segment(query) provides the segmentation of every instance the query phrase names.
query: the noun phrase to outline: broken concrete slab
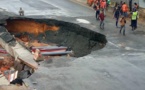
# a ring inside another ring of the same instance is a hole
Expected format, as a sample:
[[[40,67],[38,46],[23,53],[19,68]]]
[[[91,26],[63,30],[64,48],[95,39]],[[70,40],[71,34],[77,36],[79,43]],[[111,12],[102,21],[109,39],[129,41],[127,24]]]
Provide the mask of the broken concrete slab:
[[[10,46],[12,45],[8,44],[12,42],[7,43],[5,40],[6,39],[0,38],[0,43],[3,48],[11,55],[17,60],[18,59],[28,66],[34,69],[37,69],[38,68],[38,64],[33,60],[33,55],[26,49],[16,41],[14,43],[16,44],[14,46]],[[7,32],[8,33],[6,29],[4,27],[3,30],[4,28],[6,33]]]

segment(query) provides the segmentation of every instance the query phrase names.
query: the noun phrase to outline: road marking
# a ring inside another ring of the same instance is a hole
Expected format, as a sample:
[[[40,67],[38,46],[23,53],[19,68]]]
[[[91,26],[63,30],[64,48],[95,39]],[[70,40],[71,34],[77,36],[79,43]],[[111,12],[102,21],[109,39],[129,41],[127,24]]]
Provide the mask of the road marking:
[[[124,45],[119,44],[117,45],[109,41],[108,42],[108,43],[118,48],[124,48],[126,50],[130,50],[142,52],[145,52],[145,50],[132,48],[130,47],[128,47]]]
[[[107,42],[114,46],[118,48],[119,48],[121,47],[117,45],[109,41]]]
[[[125,50],[131,50],[131,48],[129,47],[125,47]]]
[[[78,21],[80,23],[90,24],[91,23],[87,20],[83,19],[76,19],[76,21]]]

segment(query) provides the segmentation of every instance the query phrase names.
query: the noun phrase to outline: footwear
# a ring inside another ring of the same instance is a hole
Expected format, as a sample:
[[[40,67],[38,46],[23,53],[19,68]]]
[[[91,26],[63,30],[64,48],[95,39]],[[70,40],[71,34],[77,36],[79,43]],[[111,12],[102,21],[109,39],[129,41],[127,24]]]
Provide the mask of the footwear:
[[[101,27],[100,25],[100,29],[103,29]]]
[[[115,27],[118,28],[118,26]]]
[[[135,26],[134,30],[138,29],[136,28]]]
[[[132,27],[132,31],[134,31],[134,27]]]

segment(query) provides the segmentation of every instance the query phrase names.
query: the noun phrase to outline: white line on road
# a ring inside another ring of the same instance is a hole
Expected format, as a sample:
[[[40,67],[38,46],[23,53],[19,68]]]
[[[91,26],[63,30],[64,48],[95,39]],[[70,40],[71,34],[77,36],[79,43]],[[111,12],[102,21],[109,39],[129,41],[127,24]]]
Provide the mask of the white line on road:
[[[145,50],[142,50],[129,47],[128,48],[127,46],[123,48],[126,50],[131,50],[136,51],[145,52]],[[121,48],[123,46],[116,45],[116,44],[109,41],[108,42],[108,43],[118,48]]]
[[[121,47],[117,45],[109,41],[107,42],[114,46],[118,48],[119,48]]]

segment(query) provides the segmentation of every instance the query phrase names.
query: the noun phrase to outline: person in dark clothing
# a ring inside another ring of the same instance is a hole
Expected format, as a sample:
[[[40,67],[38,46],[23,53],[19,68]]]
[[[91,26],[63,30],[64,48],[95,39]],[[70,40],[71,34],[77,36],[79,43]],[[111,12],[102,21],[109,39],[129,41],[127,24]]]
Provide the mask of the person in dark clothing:
[[[134,10],[138,10],[138,8],[139,8],[137,3],[134,3],[133,10],[134,12]]]
[[[131,13],[132,10],[132,0],[129,0],[129,7]]]
[[[119,7],[117,8],[120,8],[120,14],[123,15],[123,12],[121,8],[122,8],[123,2],[124,1],[120,1]]]
[[[113,9],[113,13],[116,11],[119,5],[116,1],[114,8]]]
[[[114,14],[114,18],[116,19],[116,26],[118,29],[118,22],[120,14],[120,13],[119,9],[117,9]]]
[[[99,16],[100,12],[99,4],[95,4],[97,5],[93,5],[95,6],[93,7],[96,12],[96,20],[99,20]]]

